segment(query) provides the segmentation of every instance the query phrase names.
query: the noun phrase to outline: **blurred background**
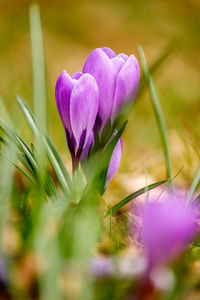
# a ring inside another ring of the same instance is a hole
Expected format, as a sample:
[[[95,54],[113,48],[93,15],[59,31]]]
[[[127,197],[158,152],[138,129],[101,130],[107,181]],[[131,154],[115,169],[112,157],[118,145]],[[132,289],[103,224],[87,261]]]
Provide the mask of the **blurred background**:
[[[199,57],[200,35],[200,0],[194,0],[101,0],[89,1],[45,0],[39,1],[43,28],[47,72],[48,98],[49,113],[48,118],[50,135],[70,168],[69,154],[66,146],[63,129],[56,108],[54,94],[56,79],[64,68],[71,74],[82,69],[84,62],[89,54],[94,48],[106,46],[112,48],[116,53],[137,54],[136,45],[141,44],[145,52],[149,66],[161,57],[171,43],[177,45],[171,53],[154,74],[154,78],[167,125],[174,175],[183,167],[182,171],[176,179],[177,184],[185,187],[189,186],[198,164],[200,156],[200,132],[199,128],[200,98],[200,61]],[[15,95],[19,93],[31,106],[32,96],[32,75],[29,24],[29,8],[30,2],[26,0],[0,0],[0,96],[17,122],[18,130],[26,140],[31,141],[32,137],[16,103]],[[135,101],[129,117],[129,123],[123,138],[123,154],[120,168],[111,185],[113,199],[121,198],[129,192],[148,183],[165,178],[164,160],[158,130],[147,88]],[[110,194],[110,189],[106,192]]]

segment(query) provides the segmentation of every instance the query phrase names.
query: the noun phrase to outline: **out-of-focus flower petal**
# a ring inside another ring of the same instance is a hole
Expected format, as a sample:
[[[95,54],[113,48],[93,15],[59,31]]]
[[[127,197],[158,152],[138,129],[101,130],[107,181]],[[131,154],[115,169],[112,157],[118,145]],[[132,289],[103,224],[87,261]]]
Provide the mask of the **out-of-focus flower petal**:
[[[116,56],[119,58],[121,58],[126,62],[128,58],[128,55],[124,54],[125,53],[121,53]]]
[[[106,181],[106,187],[108,184],[112,179],[116,173],[119,167],[121,159],[122,153],[122,142],[121,138],[120,138],[112,154],[108,169]]]
[[[108,47],[103,47],[102,49],[106,54],[109,58],[114,58],[116,55],[114,51]]]
[[[70,114],[69,110],[70,104],[70,98],[74,83],[73,82],[73,81],[69,75],[66,71],[63,71],[58,78],[56,85],[55,91],[55,95],[57,107],[58,111],[64,127],[71,133],[71,129],[70,118],[69,114]]]
[[[116,84],[114,102],[112,114],[112,122],[120,112],[120,111],[127,102],[131,102],[135,97],[138,89],[139,81],[140,74],[139,67],[137,60],[134,55],[131,55],[121,69],[116,79]]]
[[[114,273],[115,269],[114,263],[113,263],[112,259],[104,258],[101,258],[97,259],[93,259],[90,263],[89,268],[90,266],[90,270],[92,274],[92,275],[98,278],[104,277],[108,277],[112,275]]]
[[[110,118],[113,106],[114,93],[115,83],[115,69],[110,59],[107,55],[102,49],[98,48],[91,53],[87,59],[83,68],[83,73],[90,73],[96,79],[99,89],[99,103],[98,120],[101,124],[101,129],[105,124]]]
[[[195,235],[197,229],[196,218],[195,210],[193,205],[186,206],[183,202],[179,201],[171,192],[171,196],[161,202],[154,202],[156,203],[149,202],[145,207],[143,217],[143,223],[142,230],[145,250],[146,250],[149,262],[149,268],[164,264],[175,258],[175,257],[181,253]]]
[[[94,78],[89,74],[85,74],[79,78],[79,80],[75,84],[71,94],[70,105],[70,119],[72,131],[76,140],[77,145],[79,145],[81,141],[81,137],[83,136],[83,132],[85,131],[84,145],[86,143],[89,137],[94,126],[98,110],[99,104],[99,96],[98,87],[96,82]]]

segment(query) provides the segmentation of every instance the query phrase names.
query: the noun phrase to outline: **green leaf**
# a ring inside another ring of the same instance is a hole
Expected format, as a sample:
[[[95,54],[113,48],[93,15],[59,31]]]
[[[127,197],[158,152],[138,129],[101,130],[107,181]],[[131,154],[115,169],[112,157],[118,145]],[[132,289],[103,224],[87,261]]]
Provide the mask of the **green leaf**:
[[[162,53],[156,60],[149,68],[149,72],[151,75],[151,76],[157,72],[157,71],[169,57],[176,48],[177,46],[177,42],[175,41],[170,41],[168,45],[165,48]],[[136,97],[136,99],[140,98],[145,89],[147,85],[147,82],[144,75],[140,80],[140,84],[139,87]]]
[[[12,193],[14,182],[14,168],[12,164],[4,157],[6,156],[1,155],[0,158],[0,179],[1,177],[0,184],[0,234],[1,238],[2,236],[2,232],[5,228],[6,221],[10,212],[9,213],[10,207],[10,201]],[[16,148],[13,147],[9,144],[6,150],[7,155],[10,156],[15,157],[16,155]],[[2,253],[2,242],[0,246],[0,250]]]
[[[58,181],[62,188],[64,192],[68,195],[70,190],[71,190],[71,179],[69,174],[63,162],[63,161],[58,152],[50,137],[49,137],[47,133],[44,133],[43,137],[46,148],[48,158],[55,173]],[[17,100],[20,107],[28,123],[34,134],[34,135],[38,135],[40,134],[37,126],[36,121],[32,112],[27,104],[21,97],[17,96]]]
[[[108,145],[104,151],[101,155],[98,161],[97,166],[95,169],[94,174],[89,184],[98,191],[102,195],[104,191],[105,187],[106,178],[109,164],[113,151],[124,130],[126,126],[128,121],[126,121],[121,128],[114,137]]]
[[[193,196],[200,182],[200,166],[199,166],[196,172],[191,185],[190,188],[190,189],[187,196],[187,203],[189,203]]]
[[[29,160],[34,168],[34,169],[37,173],[39,170],[38,166],[32,152],[25,142],[16,134],[16,137],[17,143],[19,147],[19,149],[21,149],[25,155]]]
[[[40,134],[39,133],[38,128],[36,124],[35,118],[31,110],[27,104],[21,97],[17,95],[16,98],[19,105],[24,115],[26,120],[29,125],[35,136]]]
[[[20,167],[5,155],[4,153],[0,152],[0,156],[2,156],[10,162],[18,171],[29,179],[32,184],[36,184],[35,183],[32,178],[31,178],[29,174],[28,174]]]
[[[38,167],[35,160],[33,156],[33,154],[29,147],[27,145],[19,136],[14,130],[10,129],[0,121],[0,128],[4,133],[9,140],[25,155],[30,162],[31,164],[34,168],[36,171],[38,168]]]
[[[157,122],[160,134],[162,144],[164,153],[166,166],[167,176],[169,179],[171,183],[172,181],[172,170],[170,154],[167,136],[167,132],[165,123],[159,99],[154,85],[153,80],[149,72],[144,53],[141,46],[137,47],[141,62],[142,66],[142,69],[146,80],[149,86],[150,93],[153,107]]]
[[[37,4],[30,5],[30,25],[31,41],[32,61],[33,83],[33,95],[34,113],[36,117],[39,130],[43,130],[46,131],[47,125],[47,102],[46,81],[45,60],[43,47],[43,43],[42,28],[39,8]]]
[[[46,192],[49,197],[54,198],[57,200],[61,200],[59,193],[56,186],[48,172],[47,170],[46,175],[45,184],[45,188]]]
[[[152,184],[151,184],[147,186],[142,188],[135,192],[129,195],[123,199],[115,205],[110,209],[108,211],[106,215],[106,216],[110,214],[110,211],[112,211],[112,215],[113,214],[122,207],[128,203],[132,200],[146,192],[151,190],[163,184],[169,180],[163,180],[156,183]]]

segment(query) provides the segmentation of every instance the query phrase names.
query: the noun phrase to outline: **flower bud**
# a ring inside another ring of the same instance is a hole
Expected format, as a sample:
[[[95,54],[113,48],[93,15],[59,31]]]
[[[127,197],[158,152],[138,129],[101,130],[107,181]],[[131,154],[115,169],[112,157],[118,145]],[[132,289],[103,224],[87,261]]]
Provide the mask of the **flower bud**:
[[[65,130],[65,134],[67,142],[72,158],[80,159],[81,154],[84,148],[87,144],[89,139],[90,139],[97,115],[99,104],[99,93],[97,84],[95,79],[89,74],[75,73],[71,78],[67,72],[63,71],[60,75],[57,81],[56,86],[55,92],[56,102],[59,114],[63,125]]]

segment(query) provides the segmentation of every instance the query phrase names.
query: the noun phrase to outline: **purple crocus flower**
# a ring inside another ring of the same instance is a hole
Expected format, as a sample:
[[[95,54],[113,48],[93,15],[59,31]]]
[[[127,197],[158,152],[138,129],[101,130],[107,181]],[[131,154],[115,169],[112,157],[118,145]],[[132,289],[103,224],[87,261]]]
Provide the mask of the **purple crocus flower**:
[[[134,55],[128,56],[124,54],[120,54],[116,55],[111,49],[104,47],[106,48],[98,48],[93,51],[87,59],[83,68],[83,73],[89,73],[96,79],[99,89],[99,94],[100,98],[99,107],[95,128],[97,132],[100,132],[104,126],[110,122],[113,122],[127,102],[133,101],[136,95],[139,83],[140,74],[138,61]]]
[[[193,204],[186,206],[185,201],[181,199],[170,193],[170,195],[161,202],[148,202],[145,206],[143,213],[143,223],[142,228],[143,240],[149,264],[149,269],[165,264],[169,262],[178,256],[185,248],[194,237],[197,229],[196,216],[195,212],[195,208]]]
[[[95,79],[89,74],[75,73],[71,78],[65,70],[60,75],[57,81],[55,91],[56,102],[59,114],[62,121],[63,126],[64,126],[67,143],[72,157],[73,165],[76,169],[79,161],[80,157],[86,146],[91,139],[93,129],[97,115],[99,104],[99,93],[97,84]]]

